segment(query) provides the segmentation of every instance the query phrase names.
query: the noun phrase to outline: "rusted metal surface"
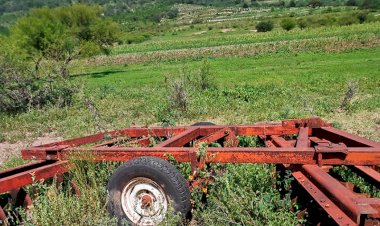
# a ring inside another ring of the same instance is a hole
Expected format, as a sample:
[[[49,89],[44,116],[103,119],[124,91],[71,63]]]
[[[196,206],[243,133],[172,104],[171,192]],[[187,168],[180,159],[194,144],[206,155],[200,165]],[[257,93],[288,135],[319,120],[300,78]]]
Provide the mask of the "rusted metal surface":
[[[343,183],[338,181],[328,174],[330,166],[326,166],[322,168],[317,165],[285,165],[283,166],[291,171],[293,176],[296,180],[309,194],[329,215],[338,225],[358,225],[362,224],[371,225],[376,225],[377,221],[372,219],[379,217],[380,198],[363,198],[361,194],[353,193],[353,183]],[[310,132],[310,128],[304,128],[300,128],[298,136],[296,140],[295,147],[310,147],[312,143],[317,146],[316,151],[318,160],[317,163],[321,165],[322,158],[321,153],[329,153],[330,149],[335,149],[334,152],[339,152],[344,155],[348,154],[348,149],[344,143],[335,144],[328,140],[323,139],[331,136],[330,132],[337,132],[339,137],[349,141],[350,145],[357,146],[378,147],[376,142],[369,141],[363,138],[357,139],[357,136],[351,136],[347,133],[338,131],[334,129],[323,129],[329,131],[328,136],[317,134],[312,134],[323,138],[314,137],[309,138]],[[365,166],[350,166],[354,169],[372,180],[372,184],[379,185],[380,174],[372,168]],[[266,140],[266,144],[271,147],[275,146],[280,147],[291,147],[293,143],[278,136],[270,136],[269,140]],[[345,186],[342,184],[349,184],[352,186]],[[336,138],[333,141],[341,141]],[[342,150],[336,147],[342,147]]]
[[[327,196],[316,186],[300,171],[297,171],[292,173],[293,176],[300,184],[313,198],[338,224],[350,226],[356,225],[358,224],[349,217]]]
[[[0,194],[6,192],[14,190],[29,184],[50,178],[68,171],[67,161],[44,161],[42,162],[32,163],[19,167],[0,172]]]
[[[380,144],[376,142],[333,128],[330,124],[318,118],[287,120],[280,123],[263,123],[255,125],[244,125],[218,126],[214,125],[194,126],[138,128],[130,128],[92,135],[30,148],[22,150],[23,159],[38,160],[42,161],[15,168],[7,171],[0,172],[0,193],[9,192],[31,183],[35,180],[43,180],[68,171],[68,160],[77,159],[101,161],[127,161],[134,158],[144,156],[153,156],[166,159],[174,157],[177,162],[190,162],[193,172],[200,169],[207,169],[207,163],[266,163],[281,164],[280,168],[291,170],[293,176],[302,188],[340,225],[354,225],[371,222],[378,222],[380,202],[378,198],[367,198],[353,192],[353,184],[343,183],[332,177],[329,172],[332,167],[338,165],[347,165],[372,184],[378,187],[380,179],[380,174],[370,166],[380,165]],[[266,147],[239,147],[239,136],[257,136],[265,143]],[[204,179],[195,181],[197,174],[193,173],[190,185],[194,187],[202,184]],[[202,143],[211,146],[204,149]],[[301,212],[303,216],[307,213],[306,209]],[[214,147],[213,143],[217,144],[221,147]]]

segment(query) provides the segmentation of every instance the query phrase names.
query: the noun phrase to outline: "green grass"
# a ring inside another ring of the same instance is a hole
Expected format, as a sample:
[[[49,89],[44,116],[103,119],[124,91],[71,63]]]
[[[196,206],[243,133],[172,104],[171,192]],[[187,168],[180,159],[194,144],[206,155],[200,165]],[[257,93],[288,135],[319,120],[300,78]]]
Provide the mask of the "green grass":
[[[166,34],[141,44],[122,46],[114,49],[114,53],[150,55],[149,51],[160,52],[168,51],[168,57],[135,63],[131,62],[118,62],[108,66],[75,65],[71,70],[74,75],[72,79],[84,88],[76,94],[72,105],[62,108],[51,106],[12,115],[0,114],[0,137],[2,141],[32,140],[47,133],[53,133],[66,139],[95,133],[100,131],[124,128],[132,125],[145,126],[168,124],[187,125],[200,121],[210,121],[219,124],[251,124],[257,122],[306,117],[321,117],[350,132],[380,141],[379,127],[380,123],[380,49],[378,43],[380,31],[379,23],[369,23],[363,25],[317,28],[287,32],[276,30],[270,33],[260,34],[240,29],[235,32],[220,34],[217,28],[197,36],[190,35],[194,30],[181,31],[176,35]],[[198,206],[194,212],[196,223],[205,225],[242,224],[294,225],[298,223],[295,213],[289,211],[291,202],[288,197],[282,198],[273,187],[272,165],[256,164],[237,165],[229,164],[224,168],[226,172],[209,190],[209,207]],[[106,198],[105,187],[110,174],[118,164],[110,163],[96,164],[79,162],[72,176],[78,181],[83,191],[83,197],[73,197],[67,189],[57,190],[53,184],[44,184],[35,198],[35,206],[25,225],[71,225],[79,222],[84,225],[99,224],[114,224],[116,220],[109,217],[105,208]],[[164,81],[164,75],[171,80],[177,80],[181,70],[193,75],[198,74],[205,58],[209,63],[214,87],[203,91],[195,87],[198,81],[193,79],[186,86],[189,101],[186,113],[170,106],[168,86]],[[173,52],[188,48],[197,53],[202,47],[209,48],[215,53],[226,48],[230,48],[230,54],[213,56],[202,52],[196,57],[185,55],[180,59],[174,56],[169,60]],[[338,111],[350,81],[358,84],[358,91],[345,112]],[[344,174],[345,179],[354,181],[366,192],[366,184],[349,174]],[[256,45],[262,54],[241,54],[247,47]],[[18,158],[7,161],[3,168],[25,163]],[[113,60],[124,55],[114,55],[107,58]],[[369,38],[373,44],[365,44]]]
[[[257,121],[314,116],[328,117],[334,115],[342,100],[348,82],[352,80],[357,81],[359,85],[359,93],[351,108],[351,112],[374,111],[380,107],[379,91],[380,83],[379,76],[380,48],[375,49],[360,50],[338,53],[273,54],[260,57],[246,57],[212,58],[208,60],[218,89],[192,94],[189,111],[176,119],[177,124],[186,124],[197,121],[208,120],[215,120],[220,123],[252,123]],[[13,116],[1,115],[0,131],[5,140],[13,140],[24,139],[27,134],[40,135],[48,131],[55,131],[66,138],[92,133],[99,130],[99,123],[106,129],[114,129],[126,127],[132,124],[145,125],[160,124],[163,116],[162,108],[167,102],[167,94],[163,83],[165,75],[174,76],[184,67],[195,73],[202,62],[194,60],[183,63],[174,62],[139,65],[97,67],[74,78],[85,85],[85,92],[78,94],[73,106],[61,109],[55,107],[27,112]],[[99,112],[101,122],[96,122],[84,103],[86,98],[93,101]],[[243,95],[247,96],[248,100],[238,97]]]

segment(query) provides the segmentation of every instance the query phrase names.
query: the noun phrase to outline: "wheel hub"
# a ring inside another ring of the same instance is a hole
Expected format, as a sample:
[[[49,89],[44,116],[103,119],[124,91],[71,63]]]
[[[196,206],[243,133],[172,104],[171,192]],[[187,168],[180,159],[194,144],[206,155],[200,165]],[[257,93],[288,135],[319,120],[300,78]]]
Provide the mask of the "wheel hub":
[[[166,215],[168,203],[167,198],[164,192],[160,186],[156,183],[148,178],[141,178],[136,178],[128,183],[123,190],[121,198],[123,211],[132,222],[133,223],[139,225],[156,225],[162,221]]]

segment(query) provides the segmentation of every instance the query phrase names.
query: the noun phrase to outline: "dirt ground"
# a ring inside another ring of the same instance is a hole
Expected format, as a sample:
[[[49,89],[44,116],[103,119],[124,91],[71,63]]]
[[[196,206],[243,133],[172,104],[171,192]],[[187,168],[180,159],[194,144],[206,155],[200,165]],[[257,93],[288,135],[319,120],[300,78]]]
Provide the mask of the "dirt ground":
[[[54,142],[63,140],[63,138],[50,135],[51,134],[45,134],[44,136],[40,137],[39,137],[35,140],[31,142],[22,142],[20,141],[16,143],[10,143],[6,142],[0,143],[0,165],[8,159],[18,155],[20,155],[20,150],[24,148],[32,146],[36,146]]]

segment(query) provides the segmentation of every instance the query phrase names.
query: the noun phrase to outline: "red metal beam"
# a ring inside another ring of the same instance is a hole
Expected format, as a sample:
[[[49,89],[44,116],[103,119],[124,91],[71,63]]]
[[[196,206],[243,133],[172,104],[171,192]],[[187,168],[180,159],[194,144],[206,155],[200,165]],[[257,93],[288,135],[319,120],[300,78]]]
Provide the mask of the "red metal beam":
[[[197,152],[197,148],[189,147],[154,147],[150,148],[144,147],[132,148],[114,147],[104,148],[100,147],[96,148],[68,148],[61,151],[50,152],[43,148],[37,147],[26,150],[22,150],[22,155],[24,159],[31,159],[42,160],[46,159],[57,160],[70,160],[70,154],[77,154],[76,158],[83,158],[91,156],[95,160],[125,161],[140,156],[150,156],[163,157],[168,154],[173,155],[178,161],[185,162],[191,161],[188,156],[192,153]],[[318,164],[318,158],[314,148],[254,148],[238,147],[218,148],[210,147],[206,149],[209,156],[205,162],[242,163],[268,163],[303,164]],[[340,149],[336,149],[336,154],[332,148],[329,153],[323,153],[323,164],[330,165],[375,165],[380,164],[380,148],[370,148],[366,147],[356,148],[347,148],[347,155],[340,153]],[[82,152],[86,155],[81,155]]]
[[[179,147],[183,146],[188,143],[200,136],[200,128],[198,127],[192,127],[182,132],[175,136],[170,138],[167,140],[162,142],[155,146],[156,147]]]
[[[357,199],[353,193],[319,167],[315,165],[303,165],[300,170],[296,170],[298,167],[291,167],[293,176],[298,182],[331,217],[340,225],[358,225],[360,222],[362,214],[367,215],[375,215],[379,214],[378,210],[370,205],[380,205],[380,199]],[[300,128],[299,134],[297,140],[296,147],[300,148],[309,146],[308,135],[308,128]],[[290,143],[281,137],[271,136],[272,140],[280,147],[289,147]],[[374,174],[373,174],[373,176],[379,176]],[[368,170],[369,169],[365,168],[363,169]]]
[[[64,173],[68,171],[68,166],[67,161],[61,161],[57,162],[53,161],[46,161],[44,162],[39,162],[30,164],[12,169],[7,170],[0,173],[0,194],[3,193],[20,188],[26,185],[31,184],[35,181],[45,180],[45,179],[53,177],[56,175]]]
[[[114,138],[121,136],[125,136],[133,138],[145,136],[162,137],[171,137],[194,127],[163,127],[141,128],[128,128],[120,130],[111,131],[78,138],[57,142],[39,146],[40,147],[50,147],[60,145],[67,145],[72,147],[98,142],[104,140],[105,137],[109,137]],[[289,127],[278,124],[271,124],[269,125],[253,125],[231,126],[227,126],[230,129],[237,135],[245,136],[270,135],[289,135],[298,133],[298,129],[294,127],[289,126]],[[201,129],[200,136],[205,136],[217,130],[225,128],[226,126],[196,126]]]
[[[371,204],[380,204],[380,199],[373,198],[361,199],[357,199],[354,193],[345,188],[344,186],[324,171],[319,167],[315,165],[303,165],[302,170],[317,187],[327,195],[355,222],[359,225],[361,215],[378,214],[378,211],[371,206]]]
[[[348,133],[332,127],[323,127],[321,128],[316,128],[312,130],[312,134],[315,136],[319,137],[319,138],[328,140],[333,143],[343,143],[349,147],[380,147],[380,143],[363,138],[353,134]]]
[[[303,127],[299,129],[299,132],[298,137],[296,143],[296,147],[301,148],[309,147],[309,138],[308,140],[309,129],[305,127]]]
[[[357,223],[355,222],[344,213],[336,204],[317,187],[300,171],[291,172],[293,176],[298,182],[311,196],[327,213],[330,216],[340,225],[351,226],[357,225]]]
[[[126,145],[142,145],[140,146],[145,147],[149,146],[150,142],[149,137],[144,137],[137,139],[126,142]],[[112,140],[110,141],[104,142],[93,146],[93,148],[105,146],[110,146],[114,145],[118,143],[118,140]]]
[[[96,134],[78,138],[57,142],[39,146],[40,147],[50,147],[60,145],[67,145],[72,147],[98,142],[103,140],[107,137],[114,138],[122,136],[129,137],[133,138],[146,136],[161,137],[167,137],[181,132],[187,129],[189,127],[153,127],[151,128],[129,128],[101,133]]]
[[[294,127],[298,128],[303,127],[314,128],[327,127],[331,127],[331,124],[326,122],[320,118],[304,118],[306,119],[302,119],[286,120],[282,121],[282,125],[286,127]]]

